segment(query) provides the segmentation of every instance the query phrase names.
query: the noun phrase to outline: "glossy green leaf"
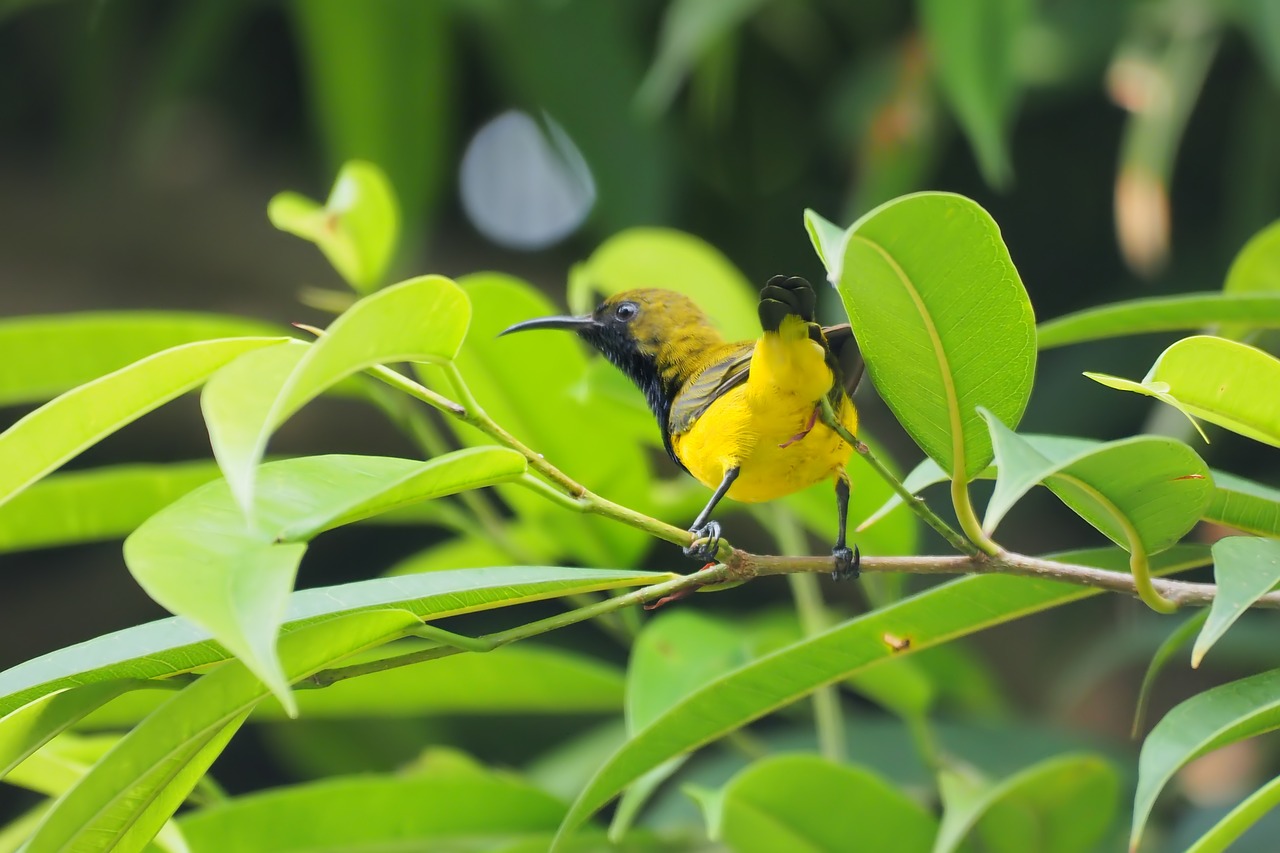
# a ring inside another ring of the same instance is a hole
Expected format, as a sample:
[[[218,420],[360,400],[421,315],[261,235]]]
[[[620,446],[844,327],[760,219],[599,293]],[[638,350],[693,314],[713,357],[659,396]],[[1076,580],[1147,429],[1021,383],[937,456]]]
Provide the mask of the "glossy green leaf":
[[[424,462],[384,457],[328,456],[285,460],[262,466],[256,508],[257,528],[248,528],[224,479],[206,485],[152,516],[125,541],[124,554],[129,570],[142,588],[161,605],[205,628],[263,679],[290,710],[294,705],[274,655],[275,640],[307,541],[325,530],[400,506],[513,479],[525,471],[525,458],[511,449],[492,447],[458,451]]]
[[[1152,297],[1110,304],[1062,316],[1042,323],[1038,328],[1038,345],[1041,350],[1089,341],[1147,333],[1200,329],[1211,323],[1235,323],[1255,329],[1280,327],[1280,294],[1227,294],[1212,292],[1163,297]]]
[[[27,853],[76,849],[141,850],[199,779],[252,708],[269,694],[267,687],[240,661],[229,661],[191,684],[127,734],[83,779],[58,800],[28,844]],[[419,622],[411,612],[396,610],[383,610],[344,615],[289,633],[282,639],[280,653],[289,682],[303,678],[360,651],[394,639]]]
[[[910,721],[922,720],[932,706],[935,698],[935,693],[929,677],[916,664],[915,657],[890,660],[851,675],[843,681],[844,686],[888,711]],[[745,634],[751,645],[751,657],[760,657],[794,643],[805,637],[794,605],[771,611],[767,611],[745,628]]]
[[[223,850],[241,853],[315,853],[338,850],[498,849],[527,833],[552,833],[566,809],[561,801],[509,775],[491,772],[442,768],[396,775],[337,778],[239,797],[184,817],[180,823],[195,850]]]
[[[993,186],[1004,187],[1012,179],[1008,135],[1019,92],[1017,41],[1030,16],[1030,4],[1025,0],[976,0],[963,4],[942,0],[920,0],[918,6],[922,28],[936,69],[938,83],[973,148],[986,181]]]
[[[1280,491],[1215,469],[1210,472],[1215,487],[1210,502],[1203,512],[1203,519],[1259,535],[1280,536]],[[1099,447],[1101,442],[1070,437],[1028,434],[1020,436],[1041,454],[1051,459],[1059,460]],[[947,481],[947,477],[932,459],[925,459],[902,480],[909,491],[916,495],[928,486]],[[902,502],[895,494],[878,507],[875,512],[859,525],[859,529],[875,524],[890,511],[900,506]],[[994,468],[981,474],[983,478],[994,477]]]
[[[1223,289],[1223,293],[1280,293],[1280,220],[1254,235],[1235,257],[1228,271]],[[1253,330],[1246,324],[1223,324],[1218,333],[1227,338],[1239,339]],[[1280,27],[1280,15],[1272,14],[1276,26]]]
[[[635,735],[604,763],[576,800],[562,826],[561,840],[627,785],[661,763],[703,745],[773,711],[799,700],[813,691],[897,655],[905,655],[1039,611],[1099,594],[1098,590],[1059,582],[1002,575],[970,576],[929,589],[890,606],[847,621],[752,662],[702,686]],[[1062,559],[1112,569],[1127,566],[1127,556],[1113,550],[1062,555]],[[1203,549],[1176,549],[1154,561],[1158,571],[1202,563]],[[885,641],[886,634],[910,641],[907,647]]]
[[[109,434],[202,383],[212,373],[241,354],[280,342],[279,338],[246,338],[209,340],[182,345],[157,353],[67,392],[23,417],[0,435],[0,504]]]
[[[120,735],[107,735],[86,737],[63,733],[18,765],[5,781],[24,787],[52,798],[43,803],[37,820],[33,821],[19,840],[23,843],[33,834],[40,822],[56,800],[77,784],[102,758],[118,744]],[[154,838],[154,848],[172,853],[190,853],[190,848],[176,824],[170,821],[163,824]]]
[[[1115,768],[1103,758],[1092,755],[1069,755],[1047,759],[995,785],[977,785],[945,770],[941,777],[944,817],[933,849],[934,853],[954,853],[975,832],[983,840],[983,850],[1011,852],[1032,849],[1046,853],[1072,853],[1096,849],[1108,830],[1116,812],[1120,778]]]
[[[1198,667],[1208,650],[1227,630],[1258,598],[1274,589],[1280,581],[1280,540],[1252,537],[1227,537],[1213,544],[1214,573],[1217,590],[1209,611],[1208,619],[1196,640],[1192,655],[1192,667]]]
[[[582,346],[571,333],[560,331],[531,331],[498,338],[499,333],[512,324],[535,317],[563,313],[529,283],[498,273],[464,276],[460,281],[475,310],[473,326],[455,363],[478,402],[495,421],[577,481],[615,501],[644,513],[652,507],[651,477],[646,448],[624,438],[635,431],[626,425],[629,415],[606,403],[583,398],[577,393],[587,360]],[[586,565],[620,565],[637,561],[653,541],[640,531],[601,517],[566,510],[523,488],[507,487],[499,491],[523,521],[555,530],[559,559]],[[492,438],[451,418],[448,425],[465,444],[492,444]],[[422,374],[443,393],[449,390],[447,379],[429,367]]]
[[[892,851],[896,853],[929,852],[938,824],[923,807],[863,767],[838,765],[813,755],[775,755],[755,762],[732,779],[723,791],[721,827],[723,839],[735,853],[772,853],[776,851]]]
[[[968,482],[991,462],[992,451],[987,429],[975,409],[986,406],[1004,423],[1016,425],[1028,403],[1035,364],[1035,328],[1030,303],[994,221],[980,206],[965,197],[943,193],[918,193],[879,206],[850,227],[839,289],[876,389],[917,443],[945,470]]]
[[[339,0],[302,0],[287,5],[295,26],[298,49],[306,71],[302,78],[313,115],[332,170],[355,156],[381,165],[403,204],[405,216],[411,223],[425,218],[438,201],[448,175],[454,111],[450,109],[454,89],[450,76],[455,64],[450,9],[441,4],[401,0],[385,0],[376,4],[352,4]]]
[[[1215,470],[1211,472],[1215,485],[1214,496],[1205,512],[1205,519],[1247,532],[1267,536],[1280,536],[1280,491],[1227,473]]]
[[[633,736],[697,688],[745,663],[749,656],[744,636],[725,620],[691,610],[678,610],[663,614],[647,623],[634,643],[628,665],[625,716],[628,734]],[[684,761],[675,758],[652,770],[630,787],[620,803],[610,828],[610,834],[616,841],[624,835],[649,797]]]
[[[470,303],[459,287],[443,276],[423,276],[399,283],[360,300],[332,324],[324,335],[297,358],[295,348],[282,348],[275,354],[254,359],[252,365],[260,369],[256,376],[233,364],[228,378],[216,377],[201,398],[214,453],[241,507],[252,515],[254,474],[272,432],[309,401],[344,378],[377,364],[405,361],[451,361],[457,354],[470,322]]]
[[[356,160],[346,163],[339,172],[328,199],[324,206],[296,193],[284,192],[273,197],[268,206],[268,216],[275,227],[316,244],[334,267],[357,292],[366,293],[374,290],[383,278],[396,246],[399,228],[399,207],[393,189],[381,169],[373,163]]]
[[[279,334],[279,330],[257,320],[212,314],[149,312],[93,312],[0,318],[0,406],[41,402],[165,349],[194,342],[222,338]]]
[[[215,463],[202,461],[155,465],[146,464],[114,466],[52,475],[32,485],[0,508],[0,553],[123,538],[154,513],[195,488],[221,476]]]
[[[1280,777],[1276,777],[1251,794],[1235,807],[1192,845],[1186,849],[1185,853],[1220,853],[1229,849],[1234,842],[1270,811],[1280,804]]]
[[[814,249],[825,268],[830,282],[837,282],[841,279],[847,236],[846,231],[809,208],[804,211],[804,223]]]
[[[388,607],[408,610],[424,621],[567,595],[659,583],[674,576],[644,571],[547,567],[503,567],[434,572],[429,574],[371,580],[294,592],[289,598],[284,628],[291,629],[313,620],[365,609]],[[41,656],[0,673],[0,714],[6,714],[38,697],[66,687],[122,678],[164,678],[208,667],[232,657],[225,649],[210,640],[208,633],[184,619],[174,617],[122,630]]]
[[[1131,735],[1135,740],[1139,737],[1145,722],[1146,712],[1150,697],[1156,681],[1167,665],[1182,648],[1192,641],[1207,619],[1209,611],[1202,609],[1185,620],[1164,639],[1156,649],[1145,671],[1136,702]]]
[[[1221,685],[1195,695],[1172,709],[1149,733],[1141,749],[1130,839],[1131,848],[1136,850],[1157,797],[1177,770],[1195,758],[1226,745],[1280,728],[1280,670],[1272,670],[1251,677]]]
[[[1200,518],[1212,497],[1213,487],[1208,468],[1194,451],[1177,440],[1144,435],[1104,444],[1074,456],[1053,461],[1037,451],[1034,446],[984,411],[990,424],[1000,469],[985,525],[991,531],[1007,509],[1038,481],[1043,483],[1086,521],[1124,548],[1131,549],[1139,544],[1148,555],[1168,547],[1188,532]]]
[[[320,690],[295,691],[300,716],[306,719],[368,719],[447,715],[522,714],[615,714],[623,708],[623,676],[617,668],[569,651],[524,643],[485,654],[459,655],[434,660],[420,666],[400,667],[337,682]],[[83,728],[115,728],[134,724],[166,698],[156,691],[134,691],[87,716]],[[357,662],[426,648],[425,641],[403,640],[351,661]],[[267,701],[253,711],[252,721],[284,719],[283,707]]]
[[[1270,390],[1280,386],[1280,360],[1260,349],[1224,338],[1200,335],[1178,341],[1163,352],[1141,384],[1091,372],[1084,374],[1110,387],[1146,394],[1176,407],[1193,420],[1198,417],[1264,443],[1280,447],[1280,400]]]
[[[760,334],[757,307],[756,289],[722,252],[697,237],[677,230],[658,228],[632,228],[615,235],[600,245],[587,260],[574,266],[571,272],[567,298],[571,311],[585,313],[595,308],[600,298],[634,288],[659,287],[685,293],[703,309],[729,340],[755,338]]]
[[[137,682],[115,681],[88,685],[56,691],[37,698],[0,718],[0,778],[55,736],[69,727],[98,707],[127,691],[140,686]]]

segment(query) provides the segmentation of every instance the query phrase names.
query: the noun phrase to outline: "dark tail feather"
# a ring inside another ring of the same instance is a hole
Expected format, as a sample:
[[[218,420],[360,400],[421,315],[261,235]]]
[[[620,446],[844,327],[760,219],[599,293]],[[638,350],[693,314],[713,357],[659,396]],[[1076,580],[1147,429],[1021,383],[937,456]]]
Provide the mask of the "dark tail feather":
[[[849,323],[823,328],[829,350],[829,360],[834,360],[833,368],[837,373],[847,395],[852,396],[865,371],[865,365]]]
[[[774,276],[760,292],[759,313],[762,329],[766,332],[776,332],[779,328],[783,318],[789,315],[798,315],[805,323],[814,323],[815,317],[816,295],[811,285],[804,278],[794,277]]]

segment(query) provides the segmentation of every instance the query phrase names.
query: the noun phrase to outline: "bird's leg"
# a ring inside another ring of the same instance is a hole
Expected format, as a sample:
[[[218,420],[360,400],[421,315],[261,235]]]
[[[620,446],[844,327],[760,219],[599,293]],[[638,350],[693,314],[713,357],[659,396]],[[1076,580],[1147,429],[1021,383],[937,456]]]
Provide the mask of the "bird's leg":
[[[835,486],[838,516],[838,531],[836,543],[832,551],[835,564],[832,576],[835,580],[855,579],[859,576],[860,554],[856,544],[852,550],[846,544],[846,537],[848,510],[850,495],[850,483],[846,472],[841,471],[836,479]]]
[[[701,561],[714,560],[719,546],[721,531],[720,523],[709,520],[710,515],[738,477],[741,468],[736,466],[726,471],[721,482],[704,508],[695,520],[689,530],[695,539],[705,539],[702,543],[684,547],[685,555]]]
[[[779,448],[785,448],[805,438],[813,429],[817,421],[822,406],[819,403],[813,410],[804,429],[800,432],[794,435],[785,442],[779,445]]]

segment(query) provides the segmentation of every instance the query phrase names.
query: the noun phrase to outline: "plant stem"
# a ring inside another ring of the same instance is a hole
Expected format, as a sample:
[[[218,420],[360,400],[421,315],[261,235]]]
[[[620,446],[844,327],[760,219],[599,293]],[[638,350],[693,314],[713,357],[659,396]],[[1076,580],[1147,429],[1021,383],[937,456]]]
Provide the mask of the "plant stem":
[[[814,692],[813,699],[815,725],[820,752],[826,758],[835,763],[842,763],[847,760],[847,746],[838,686],[829,685]],[[832,623],[823,599],[818,577],[812,574],[789,574],[787,578],[795,604],[803,635],[807,637],[820,633]],[[807,553],[804,537],[792,512],[780,503],[774,505],[772,514],[760,512],[756,515],[773,535],[782,553],[797,556]]]
[[[967,484],[962,478],[962,472],[957,472],[951,481],[951,494],[954,508],[961,528],[970,541],[976,545],[981,552],[993,556],[999,553],[1001,549],[984,531],[976,516]]]
[[[691,575],[680,575],[666,581],[603,600],[587,606],[503,631],[476,638],[463,637],[426,624],[409,633],[426,637],[442,645],[402,655],[320,671],[296,686],[305,688],[324,687],[345,679],[453,655],[466,651],[490,651],[508,644],[613,612],[622,608],[652,601],[730,579],[734,573],[728,566],[722,564]]]
[[[918,517],[938,533],[959,552],[976,557],[980,552],[978,548],[947,524],[920,498],[909,491],[905,486],[872,452],[868,446],[850,433],[836,417],[829,401],[824,397],[822,401],[822,421],[861,455],[872,468],[893,490]]]
[[[324,687],[341,680],[470,651],[486,651],[634,605],[680,597],[699,588],[760,576],[831,571],[830,558],[766,556],[737,551],[728,562],[641,588],[575,610],[478,638],[462,637],[427,624],[406,632],[406,636],[426,636],[442,645],[406,654],[322,671],[295,685],[301,689]],[[929,557],[866,557],[860,566],[863,572],[893,571],[926,574],[955,574],[978,573],[1013,574],[1136,594],[1134,579],[1126,573],[1003,552],[996,557],[933,556]],[[1153,581],[1162,594],[1181,605],[1206,605],[1212,602],[1217,589],[1213,584],[1173,581],[1161,578]],[[1207,550],[1202,557],[1164,568],[1165,572],[1182,571],[1209,563]],[[1254,607],[1280,609],[1280,593],[1269,593],[1254,601]]]

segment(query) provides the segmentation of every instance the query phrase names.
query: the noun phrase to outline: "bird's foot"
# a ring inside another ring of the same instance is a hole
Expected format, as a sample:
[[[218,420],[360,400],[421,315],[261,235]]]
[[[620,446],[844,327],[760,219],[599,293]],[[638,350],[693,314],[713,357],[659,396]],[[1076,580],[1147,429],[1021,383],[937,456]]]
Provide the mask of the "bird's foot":
[[[694,542],[683,549],[685,556],[701,561],[715,561],[721,538],[721,525],[715,521],[708,521],[704,526],[691,528],[689,532],[694,538]]]
[[[832,554],[836,567],[832,573],[832,578],[837,581],[858,579],[860,572],[860,553],[856,545],[853,549],[843,546],[834,548]]]
[[[817,405],[814,409],[804,429],[800,432],[794,435],[785,442],[778,446],[783,449],[802,440],[812,431],[816,424],[821,409],[821,405]]]

